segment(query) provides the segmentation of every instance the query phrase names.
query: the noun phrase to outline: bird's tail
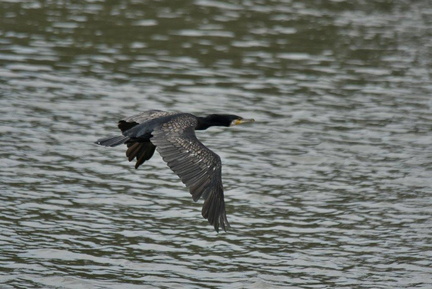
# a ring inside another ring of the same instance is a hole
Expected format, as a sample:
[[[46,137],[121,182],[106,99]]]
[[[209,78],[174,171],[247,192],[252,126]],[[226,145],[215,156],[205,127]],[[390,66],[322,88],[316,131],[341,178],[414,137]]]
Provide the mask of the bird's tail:
[[[99,145],[111,147],[117,146],[121,144],[123,144],[130,139],[128,136],[126,136],[120,135],[122,136],[113,136],[102,138],[96,141],[95,143]]]

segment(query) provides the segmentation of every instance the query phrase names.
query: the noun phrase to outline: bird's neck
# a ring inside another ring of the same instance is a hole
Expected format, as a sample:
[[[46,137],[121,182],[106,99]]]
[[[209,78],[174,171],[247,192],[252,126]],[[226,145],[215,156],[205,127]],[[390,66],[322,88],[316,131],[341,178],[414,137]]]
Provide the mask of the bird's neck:
[[[196,128],[195,126],[195,130],[205,130],[211,126],[215,125],[211,123],[204,117],[197,117],[198,122]]]
[[[195,129],[198,130],[204,130],[212,126],[222,126],[226,127],[230,126],[231,121],[229,117],[226,115],[214,114],[212,114],[205,117],[197,117],[198,123]]]

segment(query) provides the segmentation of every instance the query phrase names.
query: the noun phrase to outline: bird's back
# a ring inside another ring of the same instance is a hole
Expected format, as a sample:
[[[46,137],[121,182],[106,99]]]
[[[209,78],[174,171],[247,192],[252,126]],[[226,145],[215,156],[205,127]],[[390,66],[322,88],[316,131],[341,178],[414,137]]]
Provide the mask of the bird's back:
[[[176,112],[169,112],[158,110],[150,110],[148,111],[142,112],[139,114],[128,117],[123,119],[119,121],[119,127],[122,131],[123,132],[124,131],[120,125],[123,124],[128,124],[133,126],[139,124],[145,123],[145,122],[163,117],[171,115],[180,114]],[[126,131],[129,128],[125,127],[124,127]]]
[[[166,125],[170,125],[170,129],[173,134],[183,130],[188,127],[195,127],[197,123],[196,117],[190,114],[186,113],[182,113],[158,111],[152,110],[125,119],[120,121],[118,126],[122,131],[123,135],[133,138],[143,138],[147,139],[151,138],[151,135],[155,128],[160,127]]]

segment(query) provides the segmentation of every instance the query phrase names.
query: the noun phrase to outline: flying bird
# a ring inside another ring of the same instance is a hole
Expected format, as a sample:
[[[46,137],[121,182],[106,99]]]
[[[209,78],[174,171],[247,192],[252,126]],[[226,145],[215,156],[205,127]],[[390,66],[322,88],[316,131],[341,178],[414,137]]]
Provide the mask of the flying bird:
[[[195,202],[201,198],[205,200],[202,210],[202,216],[219,232],[220,226],[225,232],[229,225],[226,215],[221,170],[222,166],[220,157],[197,139],[195,130],[205,130],[212,126],[223,126],[227,127],[255,121],[251,119],[245,119],[237,115],[225,114],[211,114],[204,117],[200,117],[187,113],[168,112],[157,110],[150,110],[124,119],[119,121],[118,127],[123,135],[102,138],[96,141],[96,144],[109,147],[113,147],[123,144],[127,145],[126,155],[129,161],[136,160],[135,167],[136,169],[153,156],[156,149],[167,164],[188,188]]]

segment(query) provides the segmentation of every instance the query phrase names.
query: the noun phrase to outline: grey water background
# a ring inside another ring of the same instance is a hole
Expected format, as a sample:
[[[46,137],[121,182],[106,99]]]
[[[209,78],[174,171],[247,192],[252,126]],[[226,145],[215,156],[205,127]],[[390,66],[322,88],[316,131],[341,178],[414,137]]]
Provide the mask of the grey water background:
[[[311,1],[277,0],[113,1],[9,0],[0,2],[0,179],[0,288],[432,288],[432,7],[429,1]],[[124,157],[124,148],[102,148],[93,143],[97,138],[117,133],[116,122],[123,117],[150,109],[191,112],[200,115],[210,113],[233,113],[258,120],[255,124],[229,128],[213,128],[197,136],[222,158],[228,218],[233,226],[229,232],[217,234],[200,215],[201,202],[195,203],[177,177],[165,165],[158,154],[137,171]]]

